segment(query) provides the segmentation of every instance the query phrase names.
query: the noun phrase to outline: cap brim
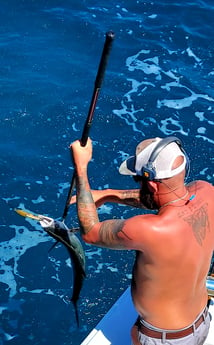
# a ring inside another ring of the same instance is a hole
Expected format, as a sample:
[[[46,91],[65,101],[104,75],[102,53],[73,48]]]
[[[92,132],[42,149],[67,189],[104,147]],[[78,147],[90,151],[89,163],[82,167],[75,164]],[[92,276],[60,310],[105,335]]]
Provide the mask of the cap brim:
[[[134,176],[136,175],[135,166],[136,157],[134,156],[132,156],[130,157],[121,164],[119,168],[119,173],[123,175],[130,175]]]

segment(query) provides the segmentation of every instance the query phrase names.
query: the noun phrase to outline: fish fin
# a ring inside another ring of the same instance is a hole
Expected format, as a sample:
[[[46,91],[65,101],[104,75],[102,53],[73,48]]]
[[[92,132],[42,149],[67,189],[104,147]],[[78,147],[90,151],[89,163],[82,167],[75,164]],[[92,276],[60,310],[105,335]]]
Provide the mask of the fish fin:
[[[57,241],[54,243],[53,244],[48,251],[48,253],[50,253],[60,241]]]

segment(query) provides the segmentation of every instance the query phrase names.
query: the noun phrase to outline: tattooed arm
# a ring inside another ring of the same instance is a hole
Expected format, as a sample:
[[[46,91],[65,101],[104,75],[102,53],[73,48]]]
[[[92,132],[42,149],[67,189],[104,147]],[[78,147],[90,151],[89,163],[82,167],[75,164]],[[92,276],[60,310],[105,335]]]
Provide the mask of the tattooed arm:
[[[89,183],[87,174],[87,170],[88,164],[91,159],[92,155],[92,144],[89,138],[86,146],[82,147],[79,141],[75,141],[71,146],[72,151],[75,165],[76,167],[76,178],[77,200],[77,208],[79,220],[82,227],[82,233],[87,234],[94,225],[99,222],[98,216],[95,203],[93,199]]]
[[[92,196],[94,201],[97,208],[104,204],[105,203],[109,202],[110,203],[116,203],[138,208],[144,208],[144,207],[140,200],[140,190],[138,189],[123,190],[109,189],[106,189],[102,190],[91,190]],[[74,204],[76,201],[76,195],[72,196],[70,204]]]
[[[98,216],[95,203],[93,198],[88,179],[87,172],[87,167],[90,160],[92,156],[92,144],[89,138],[86,147],[81,147],[79,140],[75,142],[71,145],[74,160],[76,168],[76,176],[77,198],[77,205],[78,215],[81,226],[81,233],[83,238],[86,242],[112,248],[119,249],[126,248],[124,244],[127,239],[129,239],[123,231],[125,220],[111,220],[100,222]]]

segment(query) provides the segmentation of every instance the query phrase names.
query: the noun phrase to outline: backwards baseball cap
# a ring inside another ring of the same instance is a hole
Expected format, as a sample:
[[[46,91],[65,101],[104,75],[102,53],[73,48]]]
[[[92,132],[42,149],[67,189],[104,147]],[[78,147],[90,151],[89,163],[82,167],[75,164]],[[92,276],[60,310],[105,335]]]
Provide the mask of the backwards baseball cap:
[[[143,176],[151,180],[163,179],[172,177],[178,174],[186,168],[187,159],[185,153],[182,149],[181,141],[177,137],[161,138],[157,137],[149,140],[149,144],[145,145],[148,140],[140,142],[136,149],[136,154],[130,157],[122,163],[119,169],[119,172],[124,175]],[[183,160],[182,164],[178,167],[174,169],[172,168],[176,158],[182,156]]]

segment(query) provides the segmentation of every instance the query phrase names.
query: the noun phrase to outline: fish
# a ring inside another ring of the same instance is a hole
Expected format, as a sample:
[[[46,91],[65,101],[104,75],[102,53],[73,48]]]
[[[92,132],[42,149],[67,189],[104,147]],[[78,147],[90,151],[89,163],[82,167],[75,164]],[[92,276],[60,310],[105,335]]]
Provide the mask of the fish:
[[[70,300],[73,304],[75,312],[76,321],[79,328],[79,317],[78,308],[77,304],[84,280],[86,276],[85,269],[85,253],[83,247],[75,232],[79,231],[79,228],[69,229],[64,222],[43,215],[37,214],[27,210],[19,209],[15,209],[15,212],[21,216],[32,219],[38,221],[45,231],[58,242],[61,242],[67,249],[69,253],[70,258],[73,265],[73,272],[74,280],[72,296]]]

